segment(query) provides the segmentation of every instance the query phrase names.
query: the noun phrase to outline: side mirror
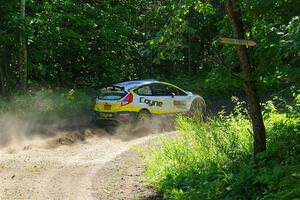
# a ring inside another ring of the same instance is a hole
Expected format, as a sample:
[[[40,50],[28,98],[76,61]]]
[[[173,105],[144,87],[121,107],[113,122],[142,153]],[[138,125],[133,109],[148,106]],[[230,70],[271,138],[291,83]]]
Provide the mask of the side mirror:
[[[171,93],[172,98],[176,97],[175,96],[175,93]]]

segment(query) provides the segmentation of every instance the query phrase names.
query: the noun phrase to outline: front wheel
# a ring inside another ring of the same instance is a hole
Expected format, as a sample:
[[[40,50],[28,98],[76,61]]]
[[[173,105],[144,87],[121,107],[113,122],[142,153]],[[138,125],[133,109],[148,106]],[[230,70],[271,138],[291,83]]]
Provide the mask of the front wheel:
[[[202,120],[204,120],[206,116],[206,105],[204,100],[199,98],[198,98],[193,101],[189,111],[188,114],[190,117],[199,118]]]

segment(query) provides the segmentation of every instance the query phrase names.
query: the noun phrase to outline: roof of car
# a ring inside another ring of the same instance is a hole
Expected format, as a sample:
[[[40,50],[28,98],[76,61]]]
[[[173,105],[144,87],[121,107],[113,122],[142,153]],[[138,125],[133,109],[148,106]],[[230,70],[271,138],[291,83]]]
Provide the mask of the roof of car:
[[[144,80],[139,80],[129,81],[113,84],[114,86],[123,87],[127,90],[130,90],[137,87],[148,84],[153,83],[159,83],[161,82],[153,79],[146,79]]]

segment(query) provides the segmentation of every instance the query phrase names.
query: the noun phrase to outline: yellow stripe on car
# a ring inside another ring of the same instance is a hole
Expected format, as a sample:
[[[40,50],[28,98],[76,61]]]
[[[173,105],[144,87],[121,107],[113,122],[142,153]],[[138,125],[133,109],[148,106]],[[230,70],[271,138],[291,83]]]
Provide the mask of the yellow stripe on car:
[[[105,103],[99,102],[95,104],[94,110],[101,112],[105,112],[110,113],[122,111],[138,112],[143,109],[147,109],[150,113],[155,114],[171,114],[179,112],[176,110],[172,111],[168,111],[160,110],[153,108],[146,108],[141,106],[137,106],[130,104],[123,106],[119,105],[121,104],[113,103],[112,103],[108,105],[112,105],[110,110],[107,110],[103,107],[108,103]]]

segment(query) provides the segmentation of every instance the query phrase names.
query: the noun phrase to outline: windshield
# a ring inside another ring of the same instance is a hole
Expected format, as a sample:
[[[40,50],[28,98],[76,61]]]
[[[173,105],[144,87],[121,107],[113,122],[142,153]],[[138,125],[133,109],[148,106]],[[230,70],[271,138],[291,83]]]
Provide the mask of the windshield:
[[[122,98],[126,95],[126,91],[121,87],[112,86],[103,88],[99,91],[98,98],[98,99],[103,100],[118,100]]]

